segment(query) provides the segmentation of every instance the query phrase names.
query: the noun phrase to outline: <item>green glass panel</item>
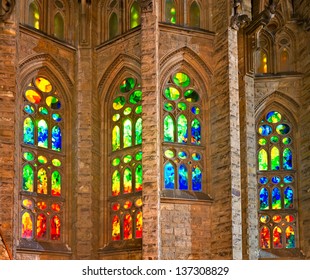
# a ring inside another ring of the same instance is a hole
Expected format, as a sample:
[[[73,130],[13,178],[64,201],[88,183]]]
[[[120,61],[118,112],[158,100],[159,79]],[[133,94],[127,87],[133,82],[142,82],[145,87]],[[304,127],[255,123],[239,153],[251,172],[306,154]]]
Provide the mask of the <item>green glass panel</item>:
[[[39,29],[39,21],[40,17],[39,10],[37,6],[33,1],[29,6],[28,17],[28,24],[36,29]]]
[[[188,135],[188,130],[187,119],[184,115],[180,115],[178,119],[178,142],[181,143],[187,143]]]
[[[140,9],[139,5],[136,0],[132,5],[130,11],[130,28],[134,28],[140,25]]]
[[[187,157],[187,153],[185,151],[181,151],[178,153],[178,157],[181,159],[186,159]]]
[[[292,159],[292,151],[288,148],[287,148],[283,150],[283,168],[286,170],[292,170],[293,166],[291,165],[293,164]]]
[[[279,189],[278,188],[274,188],[272,191],[272,209],[280,209],[282,208],[281,201],[281,193]]]
[[[118,196],[120,193],[120,186],[121,178],[120,174],[118,170],[115,170],[112,175],[112,196]]]
[[[199,99],[199,94],[195,91],[191,89],[189,90],[187,90],[184,94],[185,99],[189,102],[197,102]]]
[[[34,176],[33,167],[32,169],[31,165],[28,164],[23,167],[23,181],[22,190],[24,191],[33,192],[34,184]]]
[[[178,108],[183,111],[187,109],[187,105],[183,102],[179,102],[181,103],[178,103]]]
[[[132,104],[136,104],[141,102],[142,100],[142,91],[140,90],[136,90],[130,95],[129,102]]]
[[[288,226],[285,231],[286,241],[286,248],[295,248],[295,234],[294,230],[292,226]]]
[[[266,139],[262,138],[260,139],[259,140],[259,145],[266,145],[267,141]]]
[[[259,169],[260,171],[267,170],[268,170],[268,157],[267,152],[263,149],[259,151],[258,156],[258,161]]]
[[[109,39],[111,39],[118,35],[119,31],[117,30],[119,29],[118,18],[116,14],[114,13],[112,13],[111,17],[110,15],[109,24]]]
[[[174,189],[175,187],[175,172],[174,167],[170,162],[166,164],[164,168],[164,179],[165,189]]]
[[[124,186],[123,192],[124,194],[131,193],[132,191],[132,173],[130,169],[128,168],[126,168],[124,172],[123,183],[123,188]]]
[[[176,24],[176,6],[174,1],[172,0],[166,0],[165,7],[165,19],[167,23]]]
[[[191,143],[193,144],[200,145],[201,141],[201,127],[200,122],[196,119],[194,119],[191,124]]]
[[[191,4],[190,9],[190,16],[189,25],[192,27],[200,28],[200,9],[196,1],[195,1]]]
[[[61,161],[57,159],[53,159],[52,162],[52,164],[56,167],[62,166],[61,165]]]
[[[173,158],[175,155],[174,151],[170,150],[166,150],[164,153],[167,158]]]
[[[182,163],[179,167],[178,172],[178,177],[179,189],[182,190],[188,190],[188,172],[186,166],[183,164]]]
[[[61,108],[61,104],[59,100],[57,100],[59,99],[53,96],[48,96],[46,99],[46,104],[52,109],[59,109]]]
[[[293,189],[289,187],[287,187],[284,191],[284,208],[287,209],[291,209],[293,208],[293,204],[294,196]]]
[[[142,144],[142,118],[138,118],[135,125],[135,144],[137,145]]]
[[[52,129],[52,150],[59,151],[61,151],[62,145],[62,137],[61,128],[58,126],[54,126]]]
[[[169,87],[164,90],[164,96],[168,99],[173,101],[174,100],[175,100],[179,99],[180,95],[180,93],[176,88],[172,87]]]
[[[128,163],[132,160],[132,156],[130,155],[126,155],[126,157],[125,155],[123,159],[124,163]]]
[[[114,166],[118,166],[120,163],[120,159],[119,158],[115,158],[114,160],[113,158],[112,165]]]
[[[52,119],[57,122],[60,122],[62,119],[60,114],[55,113],[53,114],[52,115]]]
[[[61,14],[59,13],[57,13],[54,18],[54,36],[57,38],[62,39],[60,40],[64,39],[64,20]]]
[[[176,85],[181,87],[185,87],[189,86],[190,82],[190,80],[189,76],[183,73],[179,72],[177,73],[173,76],[173,81]]]
[[[287,137],[285,137],[284,139],[283,137],[282,143],[286,145],[289,145],[291,142],[292,141],[291,138]]]
[[[174,110],[174,108],[172,104],[170,103],[166,103],[165,102],[164,107],[165,110],[170,112]]]
[[[164,122],[164,142],[174,142],[174,132],[175,128],[174,126],[174,122],[171,116],[169,115],[165,117]]]
[[[281,119],[281,114],[275,111],[272,111],[268,113],[266,117],[266,118],[269,123],[278,123]]]
[[[112,150],[114,151],[120,149],[120,128],[117,126],[115,126],[112,131]]]
[[[290,132],[290,128],[289,125],[285,124],[281,124],[277,126],[276,129],[277,133],[281,135],[284,135]]]
[[[140,105],[136,107],[138,108],[135,109],[135,113],[138,114],[142,113],[142,106]]]
[[[24,111],[29,114],[33,114],[34,112],[34,107],[30,105],[25,105],[24,107]]]
[[[41,100],[41,95],[35,91],[30,89],[25,92],[25,96],[28,101],[34,104],[39,104]]]
[[[273,136],[270,138],[272,143],[278,143],[279,139],[277,136]]]
[[[124,106],[126,101],[124,97],[122,96],[118,97],[113,100],[113,107],[115,110],[119,110]]]
[[[25,152],[23,155],[24,159],[28,161],[32,161],[34,159],[34,155],[30,152]]]
[[[47,162],[47,158],[44,156],[40,155],[39,157],[38,155],[38,162],[42,164],[46,164]]]
[[[42,194],[47,194],[47,190],[48,188],[47,183],[48,185],[47,177],[47,173],[45,169],[44,168],[40,168],[37,174],[37,193]]]
[[[142,166],[140,163],[136,168],[135,175],[135,190],[137,191],[141,191],[142,189],[142,183],[143,179]]]
[[[39,147],[48,148],[48,128],[47,124],[45,120],[40,120],[38,123],[38,145]]]
[[[129,115],[131,113],[132,109],[129,107],[128,107],[124,109],[124,115]]]
[[[112,118],[113,121],[118,121],[120,118],[120,114],[114,114]]]
[[[51,177],[52,183],[52,187],[51,192],[53,196],[60,196],[61,194],[61,176],[59,172],[58,171],[54,171],[52,174],[52,179]]]
[[[269,193],[267,189],[268,188],[262,188],[259,195],[260,197],[260,210],[265,210],[269,209]]]
[[[142,160],[142,152],[141,151],[139,152],[135,155],[136,160],[138,161]]]
[[[200,112],[200,108],[195,106],[191,108],[191,112],[196,115],[198,115]]]
[[[123,146],[124,148],[132,146],[132,124],[131,120],[127,119],[124,121],[123,128]]]
[[[120,90],[122,93],[126,93],[132,90],[135,86],[135,79],[133,78],[128,78],[126,79],[122,82],[120,86]]]
[[[26,145],[27,144],[33,145],[34,143],[34,124],[31,118],[30,119],[29,117],[24,120],[23,133],[23,141]]]
[[[278,148],[277,147],[273,147],[271,150],[271,170],[279,170],[280,168],[280,153]]]

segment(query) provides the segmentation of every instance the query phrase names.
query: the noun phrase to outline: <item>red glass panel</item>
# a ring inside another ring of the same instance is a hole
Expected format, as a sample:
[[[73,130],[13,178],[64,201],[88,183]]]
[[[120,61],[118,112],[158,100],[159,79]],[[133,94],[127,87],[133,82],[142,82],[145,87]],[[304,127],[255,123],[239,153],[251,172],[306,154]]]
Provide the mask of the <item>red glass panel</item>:
[[[114,211],[118,211],[120,208],[120,204],[116,202],[117,203],[113,203],[112,206],[112,210]]]
[[[114,216],[112,220],[112,240],[115,241],[120,240],[120,221],[118,216]]]
[[[131,208],[132,204],[132,202],[130,201],[126,201],[124,204],[124,209],[128,209]]]
[[[124,240],[131,239],[132,239],[132,218],[130,214],[126,214],[124,218]]]
[[[281,228],[277,227],[275,227],[273,231],[273,247],[276,248],[281,248],[283,247],[282,242],[282,232]]]
[[[270,247],[270,232],[268,227],[264,226],[261,230],[260,236],[261,242],[261,248],[264,249],[269,249]]]
[[[61,223],[60,219],[57,215],[53,217],[51,221],[51,239],[54,240],[59,240],[60,238],[60,231]]]
[[[37,203],[37,207],[41,210],[45,210],[47,207],[46,203],[42,201]]]
[[[142,238],[142,223],[143,225],[142,213],[140,210],[137,214],[136,219],[136,238]]]
[[[47,228],[46,223],[46,218],[44,214],[40,214],[39,216],[38,214],[37,221],[37,237],[40,238],[45,238],[46,236],[46,232]]]
[[[59,204],[55,203],[54,202],[51,206],[53,211],[59,212],[61,208],[61,206]]]

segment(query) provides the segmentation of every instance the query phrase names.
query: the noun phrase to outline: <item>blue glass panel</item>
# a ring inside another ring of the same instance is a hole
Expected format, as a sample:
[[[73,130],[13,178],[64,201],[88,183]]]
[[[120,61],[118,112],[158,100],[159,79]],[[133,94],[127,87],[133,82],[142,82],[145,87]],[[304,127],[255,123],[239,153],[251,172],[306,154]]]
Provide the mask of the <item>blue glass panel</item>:
[[[274,188],[272,191],[272,209],[280,209],[282,208],[281,201],[281,194],[279,189],[278,188]]]
[[[262,188],[260,192],[260,210],[270,209],[269,208],[269,194],[267,189],[266,188]]]
[[[283,168],[287,170],[291,170],[293,168],[292,165],[292,152],[289,148],[285,148],[287,149],[284,149],[283,154]]]
[[[201,137],[201,127],[200,122],[196,119],[195,118],[192,122],[191,126],[191,143],[193,144],[200,145]]]
[[[165,185],[165,189],[174,189],[175,187],[175,172],[174,167],[171,163],[167,163],[164,168],[164,175]]]
[[[34,143],[34,124],[31,118],[30,119],[29,117],[24,120],[24,124],[23,131],[24,129],[23,136],[23,141],[25,144],[29,144],[33,145]]]
[[[62,137],[61,130],[59,126],[54,126],[52,130],[52,149],[56,151],[61,151],[62,145]]]
[[[294,194],[292,188],[288,187],[284,190],[284,208],[288,209],[289,208],[293,208],[293,198]]]
[[[283,180],[285,184],[286,182],[286,184],[289,183],[293,182],[293,177],[291,176],[285,176]]]
[[[40,120],[38,123],[38,145],[39,147],[48,148],[48,128],[47,124],[45,120]]]
[[[273,178],[272,176],[272,181],[274,184],[278,184],[281,180],[280,177],[276,176],[274,176]]]
[[[261,125],[258,130],[259,133],[263,136],[267,136],[272,133],[272,127],[268,125]]]
[[[179,173],[179,189],[182,190],[188,190],[188,174],[186,166],[183,164],[181,165],[180,165],[178,173]]]
[[[276,129],[277,133],[281,135],[285,135],[285,134],[289,133],[290,129],[289,125],[285,124],[281,124],[277,126]]]
[[[266,177],[261,177],[259,180],[261,184],[266,184],[268,182],[268,178]]]
[[[201,191],[202,189],[202,173],[199,167],[197,166],[193,166],[192,171],[192,190],[195,191]]]

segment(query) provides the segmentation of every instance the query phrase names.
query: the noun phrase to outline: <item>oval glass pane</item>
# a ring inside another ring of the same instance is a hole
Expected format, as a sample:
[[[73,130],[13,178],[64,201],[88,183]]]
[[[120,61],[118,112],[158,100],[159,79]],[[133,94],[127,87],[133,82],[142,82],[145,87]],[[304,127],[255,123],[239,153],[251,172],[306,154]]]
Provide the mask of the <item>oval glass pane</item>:
[[[143,199],[139,198],[135,201],[135,206],[137,207],[141,207],[143,205],[142,200]]]
[[[271,126],[267,125],[261,125],[258,130],[259,134],[261,134],[263,136],[267,136],[272,133],[272,129]]]
[[[142,106],[140,105],[136,107],[138,108],[135,109],[135,113],[138,114],[142,113]]]
[[[54,121],[59,122],[63,119],[61,118],[60,114],[55,113],[51,115],[53,116],[52,117]]]
[[[123,159],[124,163],[128,163],[132,160],[132,156],[130,155],[126,155],[126,157],[125,155]]]
[[[42,201],[41,201],[37,203],[37,207],[41,210],[45,210],[47,207],[47,206],[46,202]]]
[[[294,216],[290,215],[289,215],[285,216],[286,223],[287,222],[289,223],[294,222],[295,219]]]
[[[112,118],[112,119],[114,122],[119,120],[120,118],[120,114],[114,114]]]
[[[61,104],[59,100],[57,100],[59,99],[53,96],[48,96],[46,99],[46,104],[52,109],[59,109],[61,108]]]
[[[183,102],[179,102],[178,104],[178,108],[183,111],[187,109],[187,105]]]
[[[199,100],[199,94],[195,91],[191,89],[189,90],[187,90],[184,94],[185,99],[189,102],[198,102]]]
[[[284,135],[290,132],[290,128],[289,125],[285,124],[281,124],[277,126],[276,129],[277,133],[281,135]]]
[[[53,159],[52,162],[52,164],[56,167],[62,166],[61,165],[61,161],[57,159]]]
[[[258,142],[260,146],[261,145],[263,145],[261,146],[266,145],[267,141],[266,139],[262,138],[261,139],[260,138]]]
[[[164,153],[167,158],[169,158],[169,159],[174,157],[175,155],[174,151],[170,150],[166,150]]]
[[[193,107],[191,108],[191,112],[196,115],[198,115],[200,112],[200,108],[195,106],[196,107]]]
[[[28,101],[34,104],[39,104],[41,100],[41,95],[35,91],[30,89],[25,92],[25,96]]]
[[[120,159],[118,158],[116,158],[112,160],[112,165],[114,166],[118,166],[120,163]]]
[[[142,92],[141,90],[137,90],[135,91],[130,95],[129,102],[132,104],[136,104],[141,102],[142,100]]]
[[[185,151],[181,151],[178,153],[178,157],[181,159],[186,159],[187,157],[187,153]]]
[[[120,86],[120,90],[122,93],[126,93],[132,90],[135,86],[135,79],[133,78],[128,78],[126,79],[122,82]]]
[[[275,176],[273,177],[272,178],[272,183],[277,184],[281,181],[280,177],[276,176]]]
[[[174,110],[174,108],[172,104],[167,102],[167,103],[164,104],[164,108],[165,110],[170,112]]]
[[[142,152],[141,151],[139,152],[135,155],[135,159],[138,161],[142,160]]]
[[[192,156],[193,160],[198,161],[201,159],[201,155],[198,153],[193,153]]]
[[[131,113],[132,109],[129,107],[128,107],[124,109],[124,115],[129,115]]]
[[[28,209],[33,209],[34,204],[32,200],[28,199],[24,199],[22,202],[23,207],[27,208]]]
[[[278,143],[279,139],[277,136],[273,136],[270,138],[272,143]]]
[[[190,80],[189,76],[183,73],[179,72],[177,73],[173,76],[173,81],[176,85],[181,87],[185,87],[189,86],[190,82]]]
[[[259,180],[259,181],[261,184],[265,184],[268,183],[268,178],[266,177],[261,177]]]
[[[39,109],[39,113],[43,115],[48,115],[48,110],[44,107],[40,107]]]
[[[275,223],[277,223],[281,222],[282,219],[280,215],[274,215],[272,218]]]
[[[46,164],[47,162],[47,158],[44,156],[40,155],[38,158],[38,162],[42,164]]]
[[[37,77],[39,78],[36,78],[35,83],[36,87],[41,91],[45,93],[48,93],[52,91],[52,86],[50,82],[46,79],[41,77]]]
[[[25,152],[23,155],[24,159],[28,161],[30,161],[34,160],[34,155],[30,152]]]
[[[292,141],[291,138],[287,137],[285,137],[284,139],[283,137],[282,143],[286,145],[289,145],[291,142]]]
[[[52,203],[51,207],[53,211],[58,212],[62,209],[61,208],[60,204],[56,203]]]
[[[283,180],[285,182],[283,183],[289,184],[287,183],[292,183],[293,181],[293,177],[291,176],[285,176]]]
[[[118,211],[120,208],[120,203],[116,202],[112,204],[112,210],[114,211]]]
[[[164,90],[164,94],[166,98],[173,101],[174,100],[175,100],[179,99],[180,95],[180,93],[176,88],[172,87],[169,87]]]
[[[126,101],[124,97],[122,96],[118,97],[113,100],[113,107],[115,110],[119,110],[124,106]]]
[[[124,203],[124,206],[123,206],[125,210],[130,209],[132,206],[132,202],[128,200]]]
[[[281,114],[275,111],[272,111],[268,113],[266,117],[266,118],[269,123],[278,123],[281,119]]]
[[[30,105],[25,105],[24,107],[24,111],[29,114],[33,114],[34,112],[34,107]]]
[[[269,220],[269,216],[267,215],[262,215],[260,218],[260,222],[263,223],[267,223]]]

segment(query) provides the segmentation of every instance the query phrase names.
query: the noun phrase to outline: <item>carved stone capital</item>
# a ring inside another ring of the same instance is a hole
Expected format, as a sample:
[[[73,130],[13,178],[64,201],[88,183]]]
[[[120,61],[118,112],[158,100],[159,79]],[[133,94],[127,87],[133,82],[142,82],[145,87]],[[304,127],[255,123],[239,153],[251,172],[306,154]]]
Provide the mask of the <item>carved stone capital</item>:
[[[15,0],[1,0],[0,13],[0,22],[4,21],[9,18],[14,8],[15,4]]]
[[[236,29],[234,30],[239,30],[239,28],[243,28],[244,27],[248,24],[250,23],[250,19],[247,15],[243,14],[242,7],[242,0],[233,0],[233,15],[232,15],[230,24],[231,28]]]

